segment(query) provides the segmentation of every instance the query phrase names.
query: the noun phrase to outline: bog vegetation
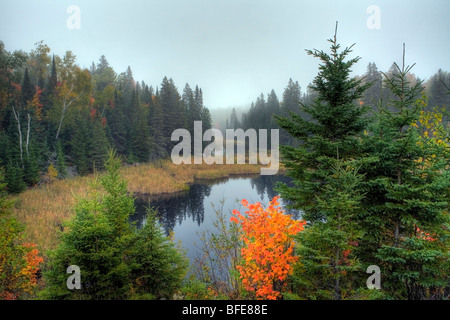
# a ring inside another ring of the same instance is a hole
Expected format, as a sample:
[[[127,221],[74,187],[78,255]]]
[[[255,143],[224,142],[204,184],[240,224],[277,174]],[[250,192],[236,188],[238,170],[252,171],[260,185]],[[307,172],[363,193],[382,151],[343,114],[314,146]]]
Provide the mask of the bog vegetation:
[[[331,51],[307,50],[307,54],[320,61],[319,72],[309,87],[309,95],[302,97],[297,83],[290,81],[280,105],[273,90],[266,103],[262,95],[240,122],[233,113],[227,127],[281,129],[282,162],[294,186],[278,185],[281,197],[303,212],[302,220],[295,220],[280,209],[277,197],[267,204],[242,202],[242,207],[233,211],[231,220],[217,209],[217,233],[205,232],[202,239],[204,255],[191,271],[182,250],[160,228],[156,213],[149,207],[147,223],[140,229],[129,223],[129,216],[134,212],[133,193],[168,193],[184,189],[195,179],[259,172],[259,167],[250,165],[176,166],[165,159],[171,149],[170,134],[174,128],[189,127],[195,120],[203,120],[205,130],[211,126],[209,111],[203,106],[201,89],[186,86],[181,97],[171,79],[164,78],[160,90],[134,81],[130,70],[117,76],[104,57],[89,70],[81,70],[70,51],[62,58],[48,56],[49,48],[40,42],[32,53],[0,51],[0,165],[4,168],[0,175],[0,299],[288,299],[448,299],[450,295],[449,258],[450,143],[448,74],[440,71],[426,85],[412,74],[404,49],[402,63],[394,63],[389,73],[378,72],[372,63],[364,77],[352,77],[351,69],[361,58],[349,58],[354,46],[340,48],[336,32],[329,42]],[[68,290],[66,268],[76,264],[82,271],[81,290]],[[368,266],[377,265],[381,271],[381,289],[369,289],[366,285]],[[80,177],[64,179],[76,169]],[[39,183],[43,185],[22,191]],[[134,165],[151,160],[150,164]]]

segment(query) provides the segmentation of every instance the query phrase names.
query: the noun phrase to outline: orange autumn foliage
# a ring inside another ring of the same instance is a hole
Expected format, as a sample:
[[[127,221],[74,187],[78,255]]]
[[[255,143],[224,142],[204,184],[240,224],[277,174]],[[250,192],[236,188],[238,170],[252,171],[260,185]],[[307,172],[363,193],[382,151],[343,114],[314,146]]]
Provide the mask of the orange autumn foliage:
[[[430,241],[436,241],[436,239],[431,236],[430,233],[425,232],[415,225],[414,225],[416,237],[417,237],[423,240]]]
[[[285,215],[283,211],[279,206],[278,197],[274,197],[270,202],[268,208],[264,209],[259,202],[249,205],[246,199],[242,200],[242,205],[248,209],[243,216],[238,210],[233,210],[232,222],[241,224],[242,230],[241,238],[244,242],[244,248],[241,249],[241,254],[243,258],[242,263],[237,268],[240,274],[244,288],[250,292],[255,292],[257,298],[262,299],[275,300],[281,296],[281,290],[287,277],[292,271],[291,267],[299,258],[293,254],[294,246],[294,242],[291,236],[295,235],[303,229],[306,222],[294,220],[289,215]]]
[[[27,243],[22,245],[29,250],[26,254],[25,257],[26,264],[24,268],[20,271],[19,275],[25,279],[27,279],[22,283],[22,288],[25,292],[32,293],[37,284],[37,272],[40,270],[39,265],[43,262],[43,258],[39,255],[39,251],[36,249],[37,245],[33,243]]]
[[[40,269],[40,266],[43,262],[43,258],[39,255],[39,251],[36,249],[37,245],[33,243],[20,244],[15,250],[23,255],[18,267],[8,265],[9,263],[4,259],[14,259],[14,257],[8,257],[6,253],[0,253],[0,262],[4,262],[0,266],[0,270],[3,274],[3,291],[0,290],[0,300],[15,300],[20,298],[25,294],[33,294],[38,284],[38,273]]]

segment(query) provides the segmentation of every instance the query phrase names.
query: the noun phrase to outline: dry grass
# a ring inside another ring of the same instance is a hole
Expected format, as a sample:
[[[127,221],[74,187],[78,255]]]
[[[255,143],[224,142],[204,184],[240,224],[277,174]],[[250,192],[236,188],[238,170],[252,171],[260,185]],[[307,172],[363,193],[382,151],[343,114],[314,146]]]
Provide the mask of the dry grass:
[[[26,240],[36,243],[41,253],[55,248],[58,242],[58,233],[61,229],[62,223],[73,215],[73,210],[77,197],[85,196],[89,191],[89,184],[93,179],[93,175],[83,177],[77,177],[55,182],[49,185],[41,186],[24,192],[17,196],[14,210],[17,218],[26,225]],[[215,164],[211,165],[204,164],[198,165],[176,165],[169,161],[162,161],[155,163],[122,167],[121,172],[123,177],[128,183],[128,188],[131,193],[152,195],[172,193],[188,189],[190,184],[197,179],[209,179],[224,178],[232,175],[259,174],[261,166],[248,164],[222,165]]]
[[[80,196],[86,194],[89,190],[89,183],[92,179],[92,175],[87,177],[79,177],[55,182],[51,184],[28,190],[17,196],[14,208],[15,213],[18,219],[26,225],[26,240],[36,243],[41,252],[54,248],[54,244],[57,243],[58,233],[61,229],[63,221],[71,217],[73,213],[73,208],[75,204],[75,196]]]

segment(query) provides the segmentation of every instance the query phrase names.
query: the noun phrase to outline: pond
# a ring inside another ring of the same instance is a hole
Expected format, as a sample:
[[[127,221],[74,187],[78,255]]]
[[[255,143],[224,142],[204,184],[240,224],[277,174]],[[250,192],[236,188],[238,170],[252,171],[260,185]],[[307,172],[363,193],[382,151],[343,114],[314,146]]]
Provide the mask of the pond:
[[[185,251],[188,258],[193,261],[199,251],[200,233],[205,230],[210,230],[214,229],[213,222],[216,217],[216,210],[222,209],[223,213],[231,217],[233,209],[239,209],[243,214],[244,210],[239,201],[246,198],[250,204],[259,201],[265,208],[272,198],[279,194],[274,190],[277,182],[289,183],[290,179],[282,175],[269,176],[255,175],[248,175],[216,180],[201,180],[190,186],[188,191],[165,195],[159,195],[152,197],[141,197],[136,199],[136,213],[131,217],[132,221],[136,222],[138,227],[145,223],[146,215],[146,208],[150,206],[158,209],[158,221],[168,235],[172,231],[176,242],[180,242]],[[285,210],[295,218],[299,218],[299,210]],[[281,206],[285,206],[284,202],[280,200]]]

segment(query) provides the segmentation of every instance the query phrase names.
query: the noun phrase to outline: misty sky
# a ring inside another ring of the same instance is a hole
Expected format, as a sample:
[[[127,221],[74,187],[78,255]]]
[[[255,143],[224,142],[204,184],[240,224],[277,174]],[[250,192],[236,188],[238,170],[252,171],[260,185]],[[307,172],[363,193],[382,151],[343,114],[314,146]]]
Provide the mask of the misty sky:
[[[37,41],[43,40],[55,54],[62,56],[69,49],[75,54],[79,65],[87,68],[103,54],[117,73],[124,72],[129,64],[137,81],[143,80],[154,87],[159,86],[164,76],[172,77],[181,93],[187,81],[192,87],[197,84],[203,89],[205,105],[210,108],[249,105],[261,93],[267,94],[274,88],[281,101],[282,92],[290,78],[300,82],[303,92],[317,73],[317,60],[305,53],[305,49],[329,49],[328,40],[334,33],[335,21],[339,21],[338,40],[344,47],[356,43],[353,54],[362,58],[354,70],[355,74],[363,74],[369,62],[375,62],[381,71],[387,71],[393,61],[401,63],[402,43],[406,43],[406,64],[417,63],[412,72],[424,80],[441,68],[450,72],[450,1],[446,0],[353,0],[302,1],[298,0],[130,0],[124,1],[28,0],[1,1],[0,5],[0,38],[8,51],[22,49],[29,52]],[[71,4],[80,8],[80,29],[69,29],[65,23],[71,15],[65,11]],[[366,11],[371,4],[380,7],[380,29],[369,29],[366,22],[370,16]]]

